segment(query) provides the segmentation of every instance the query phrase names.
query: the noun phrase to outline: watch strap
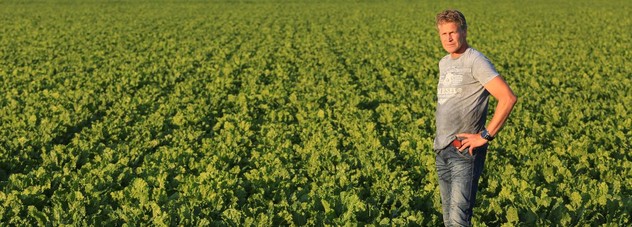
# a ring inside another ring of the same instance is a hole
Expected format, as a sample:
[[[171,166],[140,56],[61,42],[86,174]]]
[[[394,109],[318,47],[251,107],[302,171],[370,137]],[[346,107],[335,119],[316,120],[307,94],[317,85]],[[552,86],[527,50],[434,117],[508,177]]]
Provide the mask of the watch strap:
[[[484,129],[481,133],[481,137],[489,141],[492,141],[494,138],[494,136],[493,136],[489,133],[487,129]]]

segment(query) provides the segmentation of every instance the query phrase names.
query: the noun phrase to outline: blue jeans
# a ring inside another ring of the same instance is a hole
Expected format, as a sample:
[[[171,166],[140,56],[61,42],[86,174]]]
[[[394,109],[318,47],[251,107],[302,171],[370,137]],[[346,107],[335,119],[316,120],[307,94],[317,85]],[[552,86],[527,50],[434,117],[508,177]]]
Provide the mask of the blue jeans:
[[[475,199],[478,186],[478,180],[483,170],[487,149],[487,145],[478,148],[474,150],[473,155],[469,155],[469,148],[460,152],[453,146],[451,145],[443,149],[436,151],[436,166],[441,195],[443,214],[443,218],[445,226],[471,226],[472,210],[475,204]]]

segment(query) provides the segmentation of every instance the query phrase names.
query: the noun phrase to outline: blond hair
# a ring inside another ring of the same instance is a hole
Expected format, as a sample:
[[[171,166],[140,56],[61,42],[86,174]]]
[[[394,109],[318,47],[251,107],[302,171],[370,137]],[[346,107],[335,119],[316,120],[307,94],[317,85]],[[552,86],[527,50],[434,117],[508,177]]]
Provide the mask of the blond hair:
[[[460,11],[451,9],[449,9],[443,11],[436,15],[436,24],[437,26],[441,24],[446,23],[452,22],[456,24],[460,29],[465,30],[467,29],[467,23],[465,17]]]

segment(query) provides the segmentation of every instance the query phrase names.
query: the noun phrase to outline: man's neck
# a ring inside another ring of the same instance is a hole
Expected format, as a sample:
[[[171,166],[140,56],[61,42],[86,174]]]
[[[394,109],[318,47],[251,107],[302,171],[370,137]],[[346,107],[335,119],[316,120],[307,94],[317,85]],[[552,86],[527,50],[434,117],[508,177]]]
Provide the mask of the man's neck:
[[[460,49],[455,52],[451,53],[450,55],[452,59],[458,59],[469,47],[469,46],[466,42]]]

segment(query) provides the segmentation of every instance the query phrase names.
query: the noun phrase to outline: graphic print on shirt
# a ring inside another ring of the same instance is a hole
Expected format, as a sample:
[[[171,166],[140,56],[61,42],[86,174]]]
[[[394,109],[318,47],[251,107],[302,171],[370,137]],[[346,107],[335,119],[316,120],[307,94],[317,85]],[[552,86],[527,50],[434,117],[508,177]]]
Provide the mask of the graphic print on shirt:
[[[451,98],[455,97],[459,97],[464,89],[459,86],[462,85],[464,72],[456,68],[451,68],[447,70],[446,75],[441,75],[439,79],[438,88],[438,103],[443,104]]]

